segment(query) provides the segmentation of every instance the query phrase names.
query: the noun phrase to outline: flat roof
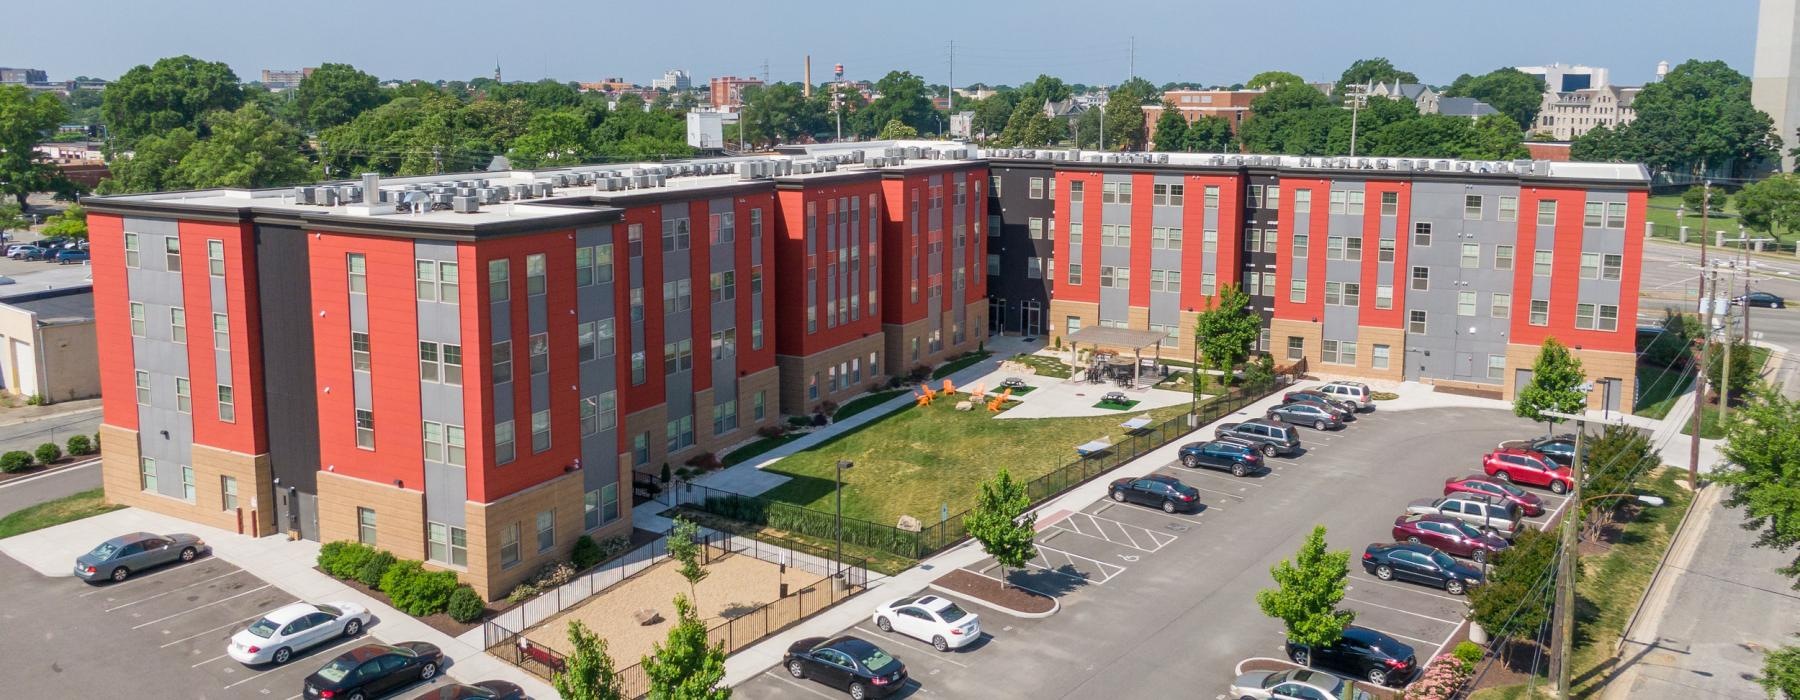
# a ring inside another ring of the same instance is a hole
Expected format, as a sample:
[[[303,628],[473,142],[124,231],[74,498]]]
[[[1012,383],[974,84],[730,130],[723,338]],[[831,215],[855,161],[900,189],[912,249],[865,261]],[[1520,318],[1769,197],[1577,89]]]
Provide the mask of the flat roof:
[[[89,285],[20,294],[0,298],[0,304],[35,313],[40,324],[75,322],[92,320],[94,316],[93,288]]]
[[[1064,149],[1014,149],[983,149],[982,157],[989,160],[1010,161],[1037,161],[1060,167],[1132,167],[1211,168],[1230,169],[1256,167],[1300,172],[1313,171],[1326,176],[1364,175],[1375,176],[1437,175],[1476,178],[1531,178],[1580,182],[1608,182],[1630,187],[1648,186],[1649,170],[1641,163],[1572,162],[1523,159],[1495,161],[1436,158],[1313,156],[1169,152],[1100,152]]]

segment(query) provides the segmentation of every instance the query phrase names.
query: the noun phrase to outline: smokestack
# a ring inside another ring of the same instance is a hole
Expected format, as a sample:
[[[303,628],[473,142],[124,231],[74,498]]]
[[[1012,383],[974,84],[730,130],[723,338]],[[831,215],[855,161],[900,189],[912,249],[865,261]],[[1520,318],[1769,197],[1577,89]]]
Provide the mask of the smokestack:
[[[806,98],[812,98],[813,82],[811,78],[811,70],[810,55],[806,55],[804,61],[804,82],[803,93]]]

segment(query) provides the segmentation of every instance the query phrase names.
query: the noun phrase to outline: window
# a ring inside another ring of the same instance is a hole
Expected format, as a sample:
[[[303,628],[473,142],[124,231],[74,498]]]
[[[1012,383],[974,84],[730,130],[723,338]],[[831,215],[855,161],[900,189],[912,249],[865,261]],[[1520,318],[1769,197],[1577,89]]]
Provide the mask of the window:
[[[1260,280],[1263,275],[1260,271],[1254,270],[1245,270],[1244,275],[1245,279],[1243,288],[1247,294],[1258,295]],[[1271,278],[1274,273],[1270,273]]]
[[[628,237],[628,256],[634,259],[641,258],[643,254],[643,242],[642,244],[643,233],[642,224],[634,223],[628,225],[627,229]]]
[[[1293,210],[1296,215],[1310,213],[1310,208],[1312,196],[1312,190],[1308,189],[1296,189],[1293,194],[1294,205]]]
[[[1601,254],[1584,252],[1580,254],[1580,260],[1579,277],[1582,279],[1599,279],[1601,263]]]
[[[592,247],[577,247],[575,251],[575,283],[577,287],[591,286],[594,282],[594,255]]]
[[[356,542],[361,542],[374,548],[374,507],[357,507],[356,512]]]
[[[1294,258],[1304,258],[1307,256],[1309,247],[1309,234],[1297,233],[1292,236],[1291,250]]]
[[[611,283],[614,279],[613,260],[613,245],[609,243],[593,247],[593,282],[605,284]]]
[[[165,243],[166,270],[173,272],[179,272],[181,268],[181,250],[179,238],[171,236],[164,239]]]
[[[353,371],[367,372],[371,370],[371,355],[370,342],[368,333],[352,331],[351,336]]]
[[[1293,303],[1303,303],[1306,301],[1307,289],[1307,284],[1305,279],[1290,279],[1290,285],[1289,300]]]
[[[1213,253],[1217,251],[1218,238],[1217,231],[1212,229],[1203,229],[1203,245],[1202,249],[1204,253]]]
[[[709,216],[708,224],[709,228],[709,243],[713,245],[727,244],[735,241],[735,215],[731,211],[719,214],[713,214]],[[959,192],[962,185],[959,184]]]
[[[1341,214],[1345,213],[1345,192],[1341,190],[1334,190],[1329,193],[1329,208],[1328,210],[1330,214]]]
[[[1597,330],[1606,331],[1616,331],[1618,320],[1618,308],[1614,305],[1605,305],[1599,305],[1599,316],[1597,326]]]
[[[153,491],[157,490],[157,475],[155,461],[153,458],[144,457],[140,459],[140,479],[142,490],[147,491]]]
[[[227,315],[222,313],[214,313],[212,322],[213,330],[213,342],[215,350],[229,350],[229,319]]]
[[[175,380],[175,387],[177,399],[177,410],[181,413],[190,413],[192,408],[191,387],[191,383],[188,378],[178,377]]]
[[[1429,268],[1421,266],[1415,266],[1411,268],[1411,290],[1424,291],[1429,290],[1429,279],[1430,275]]]
[[[184,499],[191,502],[195,501],[197,493],[195,479],[195,473],[192,467],[187,465],[181,465],[181,471],[183,494]]]
[[[547,288],[546,256],[542,254],[526,255],[527,293],[531,296],[545,295]]]
[[[170,309],[171,341],[175,343],[182,344],[186,344],[186,325],[185,312],[182,307],[173,307]]]
[[[1470,194],[1465,196],[1465,203],[1464,220],[1480,220],[1482,217],[1483,203],[1484,197],[1481,195]]]
[[[1393,301],[1393,289],[1392,285],[1378,285],[1376,289],[1375,308],[1380,309],[1391,309]]]
[[[1252,252],[1260,250],[1261,244],[1262,230],[1255,228],[1247,228],[1243,240],[1243,250],[1247,252]]]
[[[149,373],[146,371],[138,370],[136,373],[136,393],[137,403],[146,406],[150,404],[151,398],[151,382]]]
[[[667,252],[682,251],[689,250],[691,246],[691,232],[689,219],[685,218],[665,219],[662,223],[662,251]]]
[[[1498,221],[1505,222],[1513,222],[1517,220],[1518,208],[1518,198],[1515,196],[1508,196],[1504,195],[1498,197]]]
[[[139,238],[137,233],[124,233],[124,244],[126,263],[127,267],[132,268],[140,268],[140,257]]]
[[[1327,260],[1336,260],[1360,261],[1362,257],[1362,239],[1358,237],[1335,237],[1328,237]]]
[[[665,375],[670,375],[680,372],[692,371],[693,363],[692,339],[684,339],[679,341],[665,344],[664,348],[665,366]]]
[[[1605,210],[1605,205],[1603,202],[1591,201],[1585,202],[1584,215],[1584,226],[1588,228],[1600,228],[1604,226]]]
[[[1618,254],[1606,254],[1602,256],[1601,279],[1617,281],[1621,279],[1622,259],[1622,255]]]
[[[1181,250],[1183,234],[1181,228],[1165,227],[1152,227],[1152,249]]]
[[[1150,275],[1150,291],[1157,292],[1179,292],[1181,272],[1174,270],[1158,270],[1152,269]]]
[[[1606,205],[1606,220],[1605,227],[1613,229],[1621,229],[1625,228],[1626,218],[1626,203],[1622,202],[1608,202]]]
[[[1029,178],[1028,195],[1028,199],[1038,200],[1044,198],[1045,190],[1044,178],[1038,177]]]
[[[1529,324],[1535,326],[1548,326],[1549,304],[1548,300],[1532,299],[1530,302],[1530,308],[1528,320]]]
[[[1353,307],[1359,306],[1360,298],[1360,283],[1334,282],[1327,281],[1325,291],[1325,304],[1330,305]]]
[[[1480,245],[1473,243],[1464,243],[1461,247],[1461,252],[1460,267],[1464,269],[1475,269],[1479,268],[1480,260]]]
[[[759,318],[752,321],[752,345],[753,349],[758,350],[762,349],[764,345],[764,321]]]
[[[1274,228],[1265,229],[1262,252],[1269,253],[1275,253],[1277,248],[1279,233],[1278,229]],[[1175,230],[1179,233],[1179,228]]]
[[[689,415],[668,421],[666,425],[666,433],[667,451],[671,453],[693,446],[695,442],[695,436],[693,426],[693,417]],[[831,370],[835,372],[836,368],[832,366]]]
[[[490,302],[495,302],[508,300],[510,296],[510,283],[509,260],[505,259],[496,259],[488,261],[488,289]]]
[[[467,553],[465,529],[434,522],[428,522],[428,560],[459,567],[466,566]]]
[[[1537,226],[1554,226],[1557,214],[1557,202],[1552,200],[1541,200],[1537,202]]]
[[[1030,239],[1042,239],[1045,237],[1044,232],[1044,219],[1041,217],[1030,217],[1028,220],[1028,234]]]
[[[664,313],[670,313],[685,312],[690,310],[692,305],[691,295],[691,280],[687,279],[664,282],[663,289]]]
[[[1371,368],[1383,370],[1389,369],[1390,354],[1390,346],[1385,344],[1374,344],[1371,350]]]
[[[728,328],[711,334],[710,341],[710,347],[711,355],[714,360],[720,360],[736,355],[736,333],[735,328]]]
[[[1584,303],[1577,303],[1575,326],[1578,329],[1612,331],[1616,330],[1617,324],[1617,307],[1610,305],[1600,305]]]
[[[602,522],[600,503],[602,497],[600,489],[585,491],[583,499],[583,524],[584,530],[592,530],[598,527]]]
[[[1491,354],[1487,356],[1487,378],[1496,381],[1503,380],[1506,362],[1504,355],[1493,355]]]
[[[647,381],[647,357],[645,352],[641,351],[634,351],[630,357],[631,380],[633,385],[641,385]]]
[[[554,523],[555,509],[551,509],[537,514],[536,519],[537,542],[539,554],[550,551],[555,545],[555,527]]]
[[[1380,195],[1380,215],[1384,217],[1396,216],[1398,207],[1398,192],[1382,192]]]
[[[1321,347],[1321,361],[1325,363],[1348,365],[1354,365],[1356,361],[1356,343],[1347,341],[1323,340]]]
[[[548,344],[547,333],[539,333],[528,336],[528,347],[530,371],[532,375],[545,374],[548,368]]]
[[[1514,266],[1514,247],[1511,245],[1496,245],[1494,251],[1494,268],[1497,270],[1511,270]]]
[[[236,478],[231,476],[221,476],[221,509],[228,511],[237,509],[239,503]]]
[[[501,341],[493,344],[491,352],[493,365],[493,381],[497,383],[512,381],[512,341]]]
[[[1546,277],[1551,276],[1553,265],[1553,251],[1547,250],[1534,250],[1533,275]]]
[[[437,461],[456,466],[466,466],[466,437],[462,426],[437,424],[429,421],[424,421],[425,459],[432,461]]]
[[[458,276],[457,263],[445,261],[417,260],[415,264],[416,274],[416,293],[418,301],[456,303],[458,292]]]
[[[1070,203],[1082,203],[1084,200],[1084,188],[1085,182],[1076,180],[1069,183],[1070,189]],[[994,177],[993,195],[997,197],[1000,193],[999,182],[999,177]]]
[[[1408,333],[1425,335],[1427,331],[1427,319],[1426,312],[1422,310],[1411,310],[1409,314]]]
[[[1214,273],[1202,273],[1201,294],[1204,296],[1214,296],[1216,289],[1216,277]]]
[[[131,332],[134,337],[146,337],[145,306],[140,302],[130,302],[129,307],[129,312]]]
[[[643,321],[645,312],[644,290],[640,287],[632,287],[629,291],[629,316],[632,321]]]
[[[1365,193],[1361,191],[1351,191],[1346,193],[1345,214],[1360,216],[1364,214],[1364,209]]]
[[[1498,319],[1506,319],[1510,317],[1510,310],[1511,302],[1509,293],[1493,293],[1490,297],[1490,317]]]
[[[1254,209],[1260,209],[1263,205],[1263,186],[1259,185],[1249,185],[1246,191],[1246,207]]]
[[[497,464],[502,465],[512,462],[516,455],[515,428],[513,420],[496,422],[494,429],[495,450],[496,454],[495,460]]]
[[[437,382],[453,385],[462,385],[462,359],[460,346],[423,341],[420,345],[421,377],[423,381]]]
[[[1304,356],[1304,338],[1299,336],[1287,336],[1287,359],[1292,360],[1302,359]]]
[[[549,410],[543,410],[532,413],[532,441],[534,453],[541,453],[551,448],[551,423]]]
[[[518,564],[520,560],[520,524],[516,522],[509,524],[502,528],[502,537],[500,549],[500,555],[502,567],[507,568]]]
[[[1477,315],[1477,306],[1478,304],[1477,293],[1473,291],[1458,291],[1457,296],[1457,316],[1472,317]]]
[[[354,411],[357,447],[364,449],[375,449],[375,426],[372,411],[360,409]]]
[[[713,430],[713,435],[722,435],[736,429],[738,425],[737,400],[728,400],[714,406],[712,410]],[[857,359],[857,371],[860,375],[860,359]]]
[[[1395,253],[1396,243],[1395,239],[1388,238],[1378,240],[1378,262],[1393,262],[1395,258]]]
[[[218,241],[218,239],[207,240],[207,273],[213,277],[225,277],[225,241]]]
[[[217,393],[218,397],[218,413],[220,422],[235,423],[234,391],[231,385],[219,385]]]
[[[1180,184],[1153,184],[1153,206],[1182,206],[1184,185]]]
[[[1412,245],[1415,247],[1427,247],[1431,245],[1432,233],[1432,224],[1428,222],[1418,222],[1414,224],[1413,239]]]

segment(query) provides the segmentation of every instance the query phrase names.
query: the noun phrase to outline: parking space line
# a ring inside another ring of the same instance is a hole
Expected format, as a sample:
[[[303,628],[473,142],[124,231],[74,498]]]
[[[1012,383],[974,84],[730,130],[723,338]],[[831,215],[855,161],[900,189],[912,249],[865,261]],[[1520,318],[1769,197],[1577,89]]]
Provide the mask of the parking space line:
[[[1372,628],[1371,629],[1386,635],[1420,643],[1421,644],[1430,645],[1435,643],[1428,640],[1424,640],[1418,638],[1389,631]]]
[[[1039,558],[1044,559],[1045,565],[1037,564],[1035,560],[1027,562],[1027,565],[1092,583],[1103,584],[1125,571],[1126,567],[1112,564],[1075,554],[1042,544],[1037,544]],[[1068,560],[1064,565],[1072,567],[1078,560],[1092,564],[1098,569],[1093,573],[1097,578],[1068,573],[1047,565],[1052,561],[1045,553],[1047,551],[1061,555]]]
[[[1358,583],[1370,583],[1393,589],[1405,591],[1466,605],[1467,599],[1443,595],[1422,590],[1415,586],[1402,586],[1382,581],[1373,577],[1353,576],[1352,579]]]
[[[1165,517],[1169,518],[1192,525],[1200,525],[1202,522],[1197,515],[1191,519],[1172,514],[1165,513],[1159,509],[1144,509],[1140,511],[1150,515]],[[1108,500],[1103,508],[1100,509],[1095,515],[1106,512],[1117,503],[1109,500]],[[1211,511],[1216,510],[1221,511],[1225,510],[1221,507],[1207,505],[1205,511]],[[1140,512],[1135,510],[1132,512]]]
[[[160,648],[165,648],[189,641],[213,632],[223,629],[250,622],[262,617],[263,613],[258,614],[241,620],[228,623],[203,631],[199,633],[163,644]],[[297,600],[282,604],[271,610],[299,601]]]
[[[208,607],[269,588],[272,584],[265,584],[258,587],[229,597],[214,601],[180,612],[169,615],[162,618],[134,626],[132,629],[138,629],[165,621]]]
[[[1246,500],[1244,496],[1214,489],[1196,486],[1192,484],[1188,484],[1189,486],[1198,490],[1219,494],[1227,497],[1236,499],[1240,502]]]
[[[1181,473],[1191,475],[1217,478],[1236,485],[1247,487],[1262,488],[1262,484],[1254,483],[1251,478],[1230,476],[1228,472],[1219,472],[1203,467],[1190,468],[1180,467]]]
[[[810,685],[800,683],[788,676],[770,671],[765,671],[763,674],[784,682],[789,685],[801,689],[818,696],[828,698],[828,700],[840,700],[835,696],[829,695]]]
[[[211,658],[191,665],[190,668],[197,668],[202,665],[204,665],[223,658],[227,658],[228,654],[221,654]]]
[[[79,594],[78,597],[83,597],[116,591],[118,588],[147,580],[152,580],[162,575],[172,572],[186,570],[182,567],[166,566],[165,567],[141,573],[135,573],[125,581],[103,584],[93,590]]]
[[[1360,604],[1367,605],[1403,614],[1452,625],[1460,625],[1460,621],[1449,620],[1380,604],[1353,598],[1345,596],[1344,600]]]
[[[247,678],[236,681],[223,687],[223,689],[228,689],[251,681],[273,672],[289,668],[287,665],[273,665],[268,668]],[[307,652],[313,652],[315,656],[324,652],[328,652],[352,643],[358,643],[368,641],[361,636],[354,638],[345,639],[328,647],[308,649]]]
[[[912,638],[896,633],[890,634],[868,629],[859,624],[853,628],[869,635],[887,639],[913,651],[925,652],[929,649],[929,653],[934,654],[934,658],[965,669],[969,668],[967,664],[947,658],[948,654],[943,652],[937,652],[934,647],[914,645]]]
[[[1146,552],[1155,552],[1179,538],[1177,535],[1159,533],[1143,527],[1085,513],[1079,513],[1065,520],[1054,528],[1128,547]],[[1129,542],[1122,542],[1109,534],[1102,523],[1112,523]],[[1080,527],[1076,515],[1089,520],[1089,527],[1096,532],[1090,532]],[[1151,546],[1143,546],[1137,541],[1140,535],[1151,542]],[[1138,531],[1135,536],[1133,530]]]
[[[210,578],[166,591],[144,598],[105,609],[105,612],[111,612],[140,603],[149,601],[159,597],[195,586],[239,573],[245,571],[240,568],[231,572]]]

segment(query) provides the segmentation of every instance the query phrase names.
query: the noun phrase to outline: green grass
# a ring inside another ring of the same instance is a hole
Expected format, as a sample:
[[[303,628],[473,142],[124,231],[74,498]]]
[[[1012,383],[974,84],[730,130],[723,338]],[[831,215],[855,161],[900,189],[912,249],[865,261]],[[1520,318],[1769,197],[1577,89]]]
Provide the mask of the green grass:
[[[836,539],[816,537],[764,527],[726,518],[684,506],[666,511],[665,515],[679,514],[701,526],[780,545],[787,544],[781,540],[788,540],[832,551],[836,545]],[[878,549],[847,542],[843,544],[844,558],[851,564],[856,557],[864,559],[868,569],[888,575],[897,575],[916,564],[917,560],[892,554]]]
[[[1067,364],[1055,358],[1039,355],[1018,354],[1008,359],[1015,362],[1032,366],[1038,376],[1066,379],[1072,377],[1072,368]]]
[[[778,437],[770,437],[762,438],[728,454],[722,459],[722,464],[727,467],[747,461],[779,447],[804,435],[800,433],[789,433]]]
[[[990,357],[993,353],[983,350],[973,352],[945,363],[936,369],[931,375],[933,379],[941,379],[960,370],[975,364]]]
[[[1718,404],[1707,403],[1701,407],[1701,437],[1705,439],[1722,439],[1725,435],[1725,426],[1720,421],[1720,413]],[[1751,365],[1756,372],[1760,372],[1767,360],[1770,352],[1767,348],[1751,346],[1752,356]],[[1692,435],[1692,423],[1690,422],[1683,426],[1682,435]]]
[[[0,538],[10,537],[120,509],[123,505],[105,503],[103,489],[92,489],[25,508],[0,518]]]
[[[1637,415],[1658,419],[1664,418],[1675,402],[1690,389],[1692,376],[1679,369],[1656,367],[1652,365],[1638,365],[1638,382],[1644,386],[1634,411]]]
[[[1683,202],[1680,194],[1650,196],[1646,210],[1646,220],[1654,224],[1654,237],[1679,241],[1679,227],[1681,223],[1676,214]],[[1723,217],[1716,213],[1709,215],[1707,225],[1708,229],[1725,231],[1727,237],[1737,237],[1737,215],[1735,202],[1727,202]],[[1689,210],[1685,219],[1690,229],[1690,242],[1697,242],[1701,226],[1698,210]],[[1720,193],[1715,189],[1715,196]]]
[[[832,419],[835,422],[842,421],[859,413],[866,411],[907,392],[906,388],[877,392],[854,399],[845,404],[836,411]]]
[[[1106,401],[1103,400],[1093,405],[1093,407],[1098,408],[1112,410],[1129,410],[1140,402],[1134,400],[1121,403]]]
[[[998,420],[983,407],[967,412],[955,411],[950,402],[938,402],[926,407],[909,406],[767,466],[766,470],[794,477],[763,496],[828,512],[833,509],[834,474],[838,460],[850,460],[857,466],[845,472],[844,515],[892,526],[900,515],[908,514],[931,523],[944,505],[954,514],[971,506],[979,485],[1004,465],[1019,480],[1031,480],[1074,460],[1073,446],[1106,435],[1117,444],[1126,438],[1117,414],[1097,417]],[[1146,412],[1157,422],[1185,412],[1187,405]]]

